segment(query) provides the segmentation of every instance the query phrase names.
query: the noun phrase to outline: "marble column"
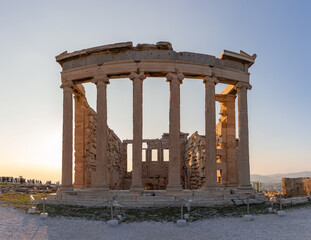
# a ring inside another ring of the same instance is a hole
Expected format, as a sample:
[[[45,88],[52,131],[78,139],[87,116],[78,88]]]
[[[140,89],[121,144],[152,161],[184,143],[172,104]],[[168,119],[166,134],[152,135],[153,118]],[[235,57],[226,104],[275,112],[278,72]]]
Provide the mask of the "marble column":
[[[132,179],[131,190],[137,191],[141,191],[144,189],[142,183],[142,138],[143,116],[143,81],[146,77],[143,72],[137,73],[132,71],[129,77],[133,82],[133,135],[132,158]]]
[[[85,123],[84,124],[86,98],[83,94],[79,93],[74,93],[74,164],[74,188],[84,188],[84,184],[85,180],[84,176],[85,170],[84,168],[85,164],[83,163],[85,155],[84,153],[85,151],[84,147],[85,143],[85,137],[84,135],[85,131],[84,127]],[[83,86],[81,85],[76,84],[76,87],[83,88]]]
[[[180,85],[185,76],[181,73],[173,73],[169,72],[166,76],[168,82],[170,82],[170,98],[169,121],[169,164],[168,181],[167,190],[182,190],[181,181],[180,176],[181,178],[181,157],[180,134]]]
[[[238,97],[238,119],[239,141],[239,151],[238,168],[238,172],[239,188],[251,188],[250,181],[250,177],[249,156],[249,148],[248,125],[248,113],[247,106],[248,108],[247,101],[247,90],[250,90],[252,88],[250,84],[246,83],[238,82],[236,86]]]
[[[222,160],[226,163],[227,170],[222,172],[224,176],[223,181],[226,187],[237,187],[238,181],[237,159],[236,146],[236,126],[235,107],[235,103],[236,95],[227,94],[222,96],[220,101],[220,115],[221,115],[220,119],[221,129],[222,147],[226,152],[226,153]]]
[[[205,85],[205,136],[206,140],[205,163],[205,174],[206,178],[203,187],[205,189],[214,188],[218,186],[217,182],[216,149],[216,126],[215,103],[215,85],[219,82],[216,77],[206,76],[203,81]]]
[[[98,75],[100,76],[95,76],[92,82],[96,84],[97,88],[97,116],[96,139],[96,169],[95,190],[109,190],[108,168],[108,164],[107,141],[108,141],[107,136],[107,84],[109,84],[109,78],[104,74]]]
[[[72,179],[73,161],[73,155],[72,157],[73,149],[73,95],[72,88],[73,90],[73,85],[72,81],[67,81],[62,83],[61,87],[63,90],[63,132],[62,155],[62,178],[61,191],[72,191],[73,189]]]

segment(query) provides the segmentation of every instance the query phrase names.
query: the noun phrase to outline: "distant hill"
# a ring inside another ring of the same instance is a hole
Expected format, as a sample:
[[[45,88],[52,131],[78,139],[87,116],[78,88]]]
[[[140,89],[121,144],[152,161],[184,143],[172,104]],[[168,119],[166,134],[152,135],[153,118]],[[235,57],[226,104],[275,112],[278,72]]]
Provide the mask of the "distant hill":
[[[311,171],[303,171],[305,172],[289,173],[281,174],[265,175],[251,174],[250,179],[251,177],[251,181],[259,181],[264,183],[271,182],[281,182],[283,177],[290,178],[308,177],[311,177]]]

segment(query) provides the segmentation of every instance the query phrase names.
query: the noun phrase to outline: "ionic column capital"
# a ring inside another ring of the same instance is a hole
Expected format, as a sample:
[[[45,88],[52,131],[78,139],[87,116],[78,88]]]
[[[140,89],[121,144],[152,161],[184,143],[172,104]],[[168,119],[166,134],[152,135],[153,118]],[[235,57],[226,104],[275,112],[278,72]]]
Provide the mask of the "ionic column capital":
[[[109,84],[109,82],[110,84],[109,79],[105,73],[96,75],[95,76],[92,81],[92,83],[96,84],[97,85]]]
[[[129,77],[132,81],[136,80],[140,80],[143,81],[146,77],[147,76],[143,73],[145,72],[138,72],[140,73],[135,72],[131,72],[129,76]]]
[[[252,87],[249,83],[239,82],[234,86],[238,89],[245,88],[249,90],[253,89],[252,88]]]
[[[218,82],[219,84],[219,79],[218,81],[217,77],[213,76],[207,76],[203,79],[203,83],[207,86],[215,86]]]
[[[184,75],[180,72],[174,73],[172,72],[168,72],[170,73],[167,73],[166,77],[168,82],[172,82],[177,81],[181,84],[182,84],[182,80],[184,79]]]
[[[65,91],[68,91],[69,89],[71,92],[74,87],[74,85],[72,81],[63,81],[60,87],[61,88]]]

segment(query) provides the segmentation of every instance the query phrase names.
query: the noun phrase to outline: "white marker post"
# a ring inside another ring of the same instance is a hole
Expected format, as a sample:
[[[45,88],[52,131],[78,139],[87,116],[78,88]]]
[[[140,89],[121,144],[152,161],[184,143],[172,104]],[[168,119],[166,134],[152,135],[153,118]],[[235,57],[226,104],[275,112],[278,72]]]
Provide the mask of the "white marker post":
[[[272,206],[268,208],[268,212],[271,213],[273,212],[273,202],[275,197],[273,197],[275,196],[271,197],[269,201],[270,201],[271,205]]]
[[[43,202],[43,211],[40,215],[40,218],[45,219],[48,217],[48,213],[44,212],[46,211],[45,199],[46,200],[45,196],[43,194],[43,200],[42,198]]]
[[[177,220],[177,225],[178,227],[182,227],[186,225],[187,223],[187,221],[183,219],[183,199],[181,199],[181,219]]]
[[[280,209],[277,213],[278,216],[282,217],[286,215],[285,211],[282,210],[282,198],[280,195]]]
[[[113,198],[110,202],[111,219],[111,220],[108,221],[108,226],[114,226],[112,227],[118,226],[118,220],[116,219],[114,219],[113,207],[114,205],[114,201]]]
[[[190,219],[191,205],[192,200],[188,200],[186,204],[186,205],[188,212],[187,214],[184,214],[184,219],[186,219],[189,223]]]
[[[29,215],[30,214],[34,214],[36,211],[37,210],[35,206],[33,206],[33,201],[35,200],[33,196],[31,195],[29,196],[31,205],[31,209],[28,210]]]
[[[247,221],[251,221],[254,220],[253,214],[252,216],[249,212],[249,197],[248,195],[247,202],[247,214],[243,216],[243,220]]]

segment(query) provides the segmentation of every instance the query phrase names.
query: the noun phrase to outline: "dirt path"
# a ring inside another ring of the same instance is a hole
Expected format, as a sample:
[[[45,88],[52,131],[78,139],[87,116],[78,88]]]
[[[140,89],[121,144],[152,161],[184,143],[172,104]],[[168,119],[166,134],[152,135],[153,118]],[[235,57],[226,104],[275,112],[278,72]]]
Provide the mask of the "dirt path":
[[[13,209],[0,207],[0,239],[10,239],[14,240],[25,239],[53,239],[61,240],[64,239],[85,239],[89,240],[96,239],[112,240],[120,239],[124,240],[131,239],[139,240],[144,239],[150,240],[157,239],[165,240],[182,239],[189,239],[193,240],[200,239],[250,239],[254,240],[259,239],[292,239],[311,240],[311,207],[288,211],[286,217],[279,217],[275,215],[261,215],[255,216],[254,222],[246,222],[239,218],[226,218],[210,219],[203,221],[190,223],[188,226],[180,228],[173,223],[161,223],[147,222],[126,224],[122,224],[117,227],[110,227],[104,222],[79,219],[61,218],[49,218],[44,220],[35,215],[24,214]]]

